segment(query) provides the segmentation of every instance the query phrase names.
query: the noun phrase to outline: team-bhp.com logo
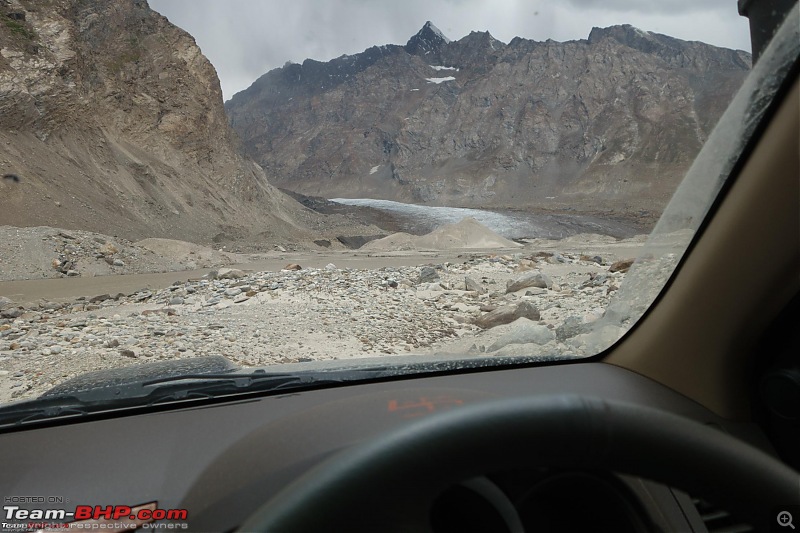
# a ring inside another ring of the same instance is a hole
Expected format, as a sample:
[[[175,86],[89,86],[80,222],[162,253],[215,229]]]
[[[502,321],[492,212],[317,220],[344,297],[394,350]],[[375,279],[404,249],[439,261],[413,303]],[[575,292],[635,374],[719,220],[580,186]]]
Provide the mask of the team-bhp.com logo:
[[[3,531],[52,531],[68,529],[97,530],[166,529],[187,529],[187,523],[176,523],[176,521],[186,521],[189,513],[186,509],[159,509],[156,501],[136,506],[116,505],[99,506],[78,505],[72,513],[63,509],[23,508],[18,505],[3,505]],[[171,521],[158,524],[153,522],[164,520]]]

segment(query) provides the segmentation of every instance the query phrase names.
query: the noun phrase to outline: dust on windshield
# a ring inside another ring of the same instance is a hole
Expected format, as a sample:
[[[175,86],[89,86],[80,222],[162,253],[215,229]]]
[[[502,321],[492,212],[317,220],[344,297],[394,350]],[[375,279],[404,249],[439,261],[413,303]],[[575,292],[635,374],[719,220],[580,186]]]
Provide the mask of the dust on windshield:
[[[694,160],[709,137],[745,138],[751,126],[734,118],[713,130],[751,70],[746,20],[709,11],[710,26],[734,19],[727,46],[672,36],[632,25],[625,11],[603,28],[588,25],[575,37],[546,34],[546,24],[525,35],[501,21],[487,31],[467,18],[412,26],[401,35],[377,25],[359,50],[320,44],[319,56],[283,57],[276,64],[231,74],[223,54],[248,54],[241,44],[219,51],[207,32],[231,14],[198,2],[198,18],[182,18],[178,3],[46,1],[11,0],[0,24],[0,269],[0,402],[29,399],[86,372],[214,355],[246,368],[326,361],[357,365],[369,358],[422,362],[518,358],[559,359],[592,356],[615,342],[647,309],[678,263],[739,152]],[[688,170],[687,178],[662,221],[656,224]],[[247,22],[231,42],[249,38]],[[261,4],[250,18],[265,15]],[[735,106],[749,106],[743,95]]]

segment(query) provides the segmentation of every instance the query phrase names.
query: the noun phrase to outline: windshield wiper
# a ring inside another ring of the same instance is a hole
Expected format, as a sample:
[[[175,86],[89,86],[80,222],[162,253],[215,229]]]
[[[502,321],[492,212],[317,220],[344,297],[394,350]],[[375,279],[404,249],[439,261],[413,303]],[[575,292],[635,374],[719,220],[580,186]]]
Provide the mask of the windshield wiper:
[[[57,418],[67,418],[80,417],[95,413],[224,397],[232,397],[240,394],[302,389],[309,386],[317,387],[329,384],[338,384],[355,379],[360,380],[385,376],[385,368],[322,371],[304,371],[296,373],[270,373],[260,370],[250,373],[227,372],[210,374],[188,373],[119,384],[114,383],[60,395],[45,395],[36,399],[0,407],[0,427],[15,426]]]
[[[275,373],[268,373],[264,371],[256,371],[252,373],[189,374],[179,375],[153,379],[140,383],[142,387],[180,382],[183,381],[203,381],[218,384],[229,384],[239,387],[249,387],[256,383],[267,381],[274,384],[278,385],[282,382],[288,383],[296,381],[301,378],[301,374]]]
[[[151,405],[194,398],[210,398],[246,392],[260,392],[299,388],[308,385],[320,385],[330,383],[340,383],[352,378],[351,372],[303,372],[294,374],[282,373],[268,373],[261,370],[250,373],[210,374],[191,374],[167,377],[150,380],[141,384],[142,389],[150,388],[147,405]]]
[[[193,380],[217,383],[228,383],[241,388],[248,388],[261,384],[268,383],[271,389],[282,388],[281,380],[286,384],[318,384],[322,382],[338,382],[347,381],[354,378],[362,379],[370,377],[383,377],[391,370],[387,367],[383,366],[374,367],[330,370],[322,371],[305,371],[294,373],[270,373],[260,369],[250,373],[239,373],[227,372],[212,374],[185,374],[152,379],[142,382],[141,386],[149,386]]]

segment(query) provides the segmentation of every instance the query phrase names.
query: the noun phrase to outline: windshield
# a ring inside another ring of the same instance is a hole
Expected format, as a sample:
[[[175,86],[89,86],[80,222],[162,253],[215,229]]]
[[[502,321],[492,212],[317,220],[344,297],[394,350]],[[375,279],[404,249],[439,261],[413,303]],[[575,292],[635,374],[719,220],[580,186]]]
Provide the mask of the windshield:
[[[631,328],[657,297],[687,249],[766,107],[758,102],[748,26],[729,1],[698,5],[681,2],[638,8],[574,1],[557,6],[525,2],[238,2],[11,0],[0,26],[0,331],[0,403],[74,395],[100,386],[132,384],[124,393],[89,395],[99,404],[121,396],[145,397],[142,387],[167,387],[171,399],[178,398],[176,381],[210,379],[203,393],[364,378],[395,373],[585,358],[606,350]],[[309,368],[321,373],[306,381],[287,376]],[[734,110],[716,127],[732,100]]]

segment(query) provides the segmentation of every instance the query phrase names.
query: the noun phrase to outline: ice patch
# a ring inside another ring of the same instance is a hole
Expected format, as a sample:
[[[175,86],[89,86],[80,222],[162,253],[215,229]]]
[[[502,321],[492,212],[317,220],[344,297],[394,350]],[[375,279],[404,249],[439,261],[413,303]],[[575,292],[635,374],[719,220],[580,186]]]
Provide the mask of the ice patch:
[[[371,207],[431,221],[434,225],[454,224],[465,218],[470,217],[475,219],[485,226],[500,234],[506,233],[519,224],[514,218],[504,214],[483,210],[466,208],[438,207],[409,204],[386,200],[372,199],[354,199],[334,198],[330,201],[347,205]],[[524,234],[536,234],[532,231],[525,231]]]
[[[467,217],[472,217],[483,225],[506,238],[542,238],[553,239],[562,238],[579,233],[590,233],[607,234],[623,237],[628,237],[637,233],[638,229],[613,221],[581,215],[546,215],[521,211],[509,212],[498,212],[479,209],[433,206],[409,204],[386,200],[364,198],[356,199],[334,198],[330,201],[347,205],[370,207],[400,214],[414,220],[418,227],[429,227],[428,231],[445,224],[454,224]]]
[[[379,170],[381,165],[378,165],[371,168],[369,174],[370,172],[370,176],[371,175],[375,173]]]
[[[431,68],[437,71],[447,70],[452,71],[457,71],[460,69],[453,67],[439,66],[429,65]]]
[[[450,76],[446,77],[440,78],[425,78],[427,82],[438,84],[448,81],[453,81],[457,78]]]

